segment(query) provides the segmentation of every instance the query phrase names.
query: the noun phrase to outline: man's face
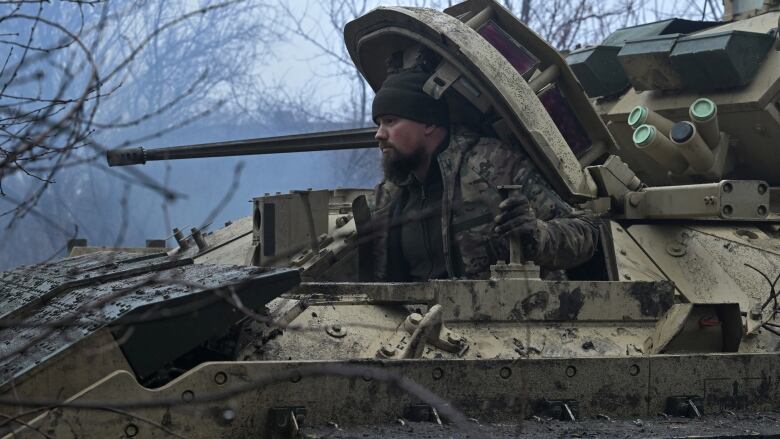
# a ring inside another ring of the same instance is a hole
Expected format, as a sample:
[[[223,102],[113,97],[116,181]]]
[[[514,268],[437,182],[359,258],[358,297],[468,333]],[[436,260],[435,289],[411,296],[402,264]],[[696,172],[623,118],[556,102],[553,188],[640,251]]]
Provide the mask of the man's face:
[[[426,133],[429,129],[426,124],[395,116],[389,115],[378,118],[379,127],[375,137],[378,141],[383,155],[382,159],[386,177],[397,182],[405,178],[410,172],[414,170],[422,163],[425,152],[425,143]]]

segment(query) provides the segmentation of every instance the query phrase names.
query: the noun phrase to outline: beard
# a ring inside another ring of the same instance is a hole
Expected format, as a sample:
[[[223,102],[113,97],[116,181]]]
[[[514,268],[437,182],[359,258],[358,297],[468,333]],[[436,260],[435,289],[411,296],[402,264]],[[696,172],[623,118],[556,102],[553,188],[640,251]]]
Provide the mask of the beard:
[[[401,154],[393,145],[388,142],[384,142],[379,145],[383,148],[389,147],[385,153],[383,150],[382,162],[385,178],[396,184],[400,184],[404,182],[412,171],[416,169],[422,164],[425,152],[423,148],[419,148],[414,152],[407,155]]]

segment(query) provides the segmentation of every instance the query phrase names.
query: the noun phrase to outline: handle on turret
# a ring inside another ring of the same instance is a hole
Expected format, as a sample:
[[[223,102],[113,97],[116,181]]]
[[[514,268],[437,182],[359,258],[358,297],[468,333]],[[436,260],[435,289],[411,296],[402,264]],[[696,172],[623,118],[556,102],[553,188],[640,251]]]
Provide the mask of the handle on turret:
[[[508,264],[524,264],[525,262],[520,241],[518,237],[513,234],[510,234],[509,245],[510,254]],[[500,185],[496,187],[503,200],[505,200],[511,196],[517,195],[521,195],[522,185]]]

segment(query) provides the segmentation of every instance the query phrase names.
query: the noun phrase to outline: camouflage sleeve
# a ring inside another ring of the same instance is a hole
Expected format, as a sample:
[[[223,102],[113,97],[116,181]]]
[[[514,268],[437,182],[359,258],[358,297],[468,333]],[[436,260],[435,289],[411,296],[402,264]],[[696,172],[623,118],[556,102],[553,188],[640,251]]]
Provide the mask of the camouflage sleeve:
[[[368,235],[361,238],[370,240],[372,247],[374,281],[381,281],[387,280],[387,235],[390,216],[389,210],[393,199],[398,190],[397,186],[387,180],[383,180],[375,187],[374,194],[374,201],[373,206],[369,206],[372,212],[371,224],[368,228]]]
[[[538,234],[535,245],[527,249],[529,259],[533,259],[535,263],[548,270],[566,269],[575,267],[585,262],[593,256],[599,237],[599,230],[593,218],[581,211],[577,211],[558,195],[527,159],[518,162],[512,183],[522,185],[524,194],[529,200],[537,218],[538,226]]]

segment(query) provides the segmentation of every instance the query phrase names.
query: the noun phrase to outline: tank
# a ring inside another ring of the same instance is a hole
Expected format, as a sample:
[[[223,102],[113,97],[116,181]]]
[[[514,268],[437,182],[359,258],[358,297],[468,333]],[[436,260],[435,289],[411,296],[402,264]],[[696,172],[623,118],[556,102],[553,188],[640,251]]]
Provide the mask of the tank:
[[[346,25],[345,44],[357,68],[375,91],[391,70],[424,64],[430,75],[424,91],[449,103],[453,124],[468,124],[525,152],[559,195],[597,215],[602,238],[594,258],[559,279],[541,279],[533,262],[515,255],[492,266],[490,278],[437,280],[415,283],[381,283],[371,279],[371,189],[304,190],[257,196],[248,215],[213,230],[174,230],[176,248],[108,249],[74,244],[71,258],[3,272],[0,289],[0,433],[9,437],[341,437],[370,436],[487,437],[599,435],[737,435],[780,432],[775,411],[780,405],[780,320],[776,287],[780,273],[780,156],[775,150],[780,141],[780,1],[727,1],[724,21],[712,23],[674,19],[618,30],[599,44],[563,56],[494,0],[469,0],[444,10],[382,6]],[[159,149],[134,148],[108,152],[108,163],[115,166],[176,159],[375,147],[372,128]]]

